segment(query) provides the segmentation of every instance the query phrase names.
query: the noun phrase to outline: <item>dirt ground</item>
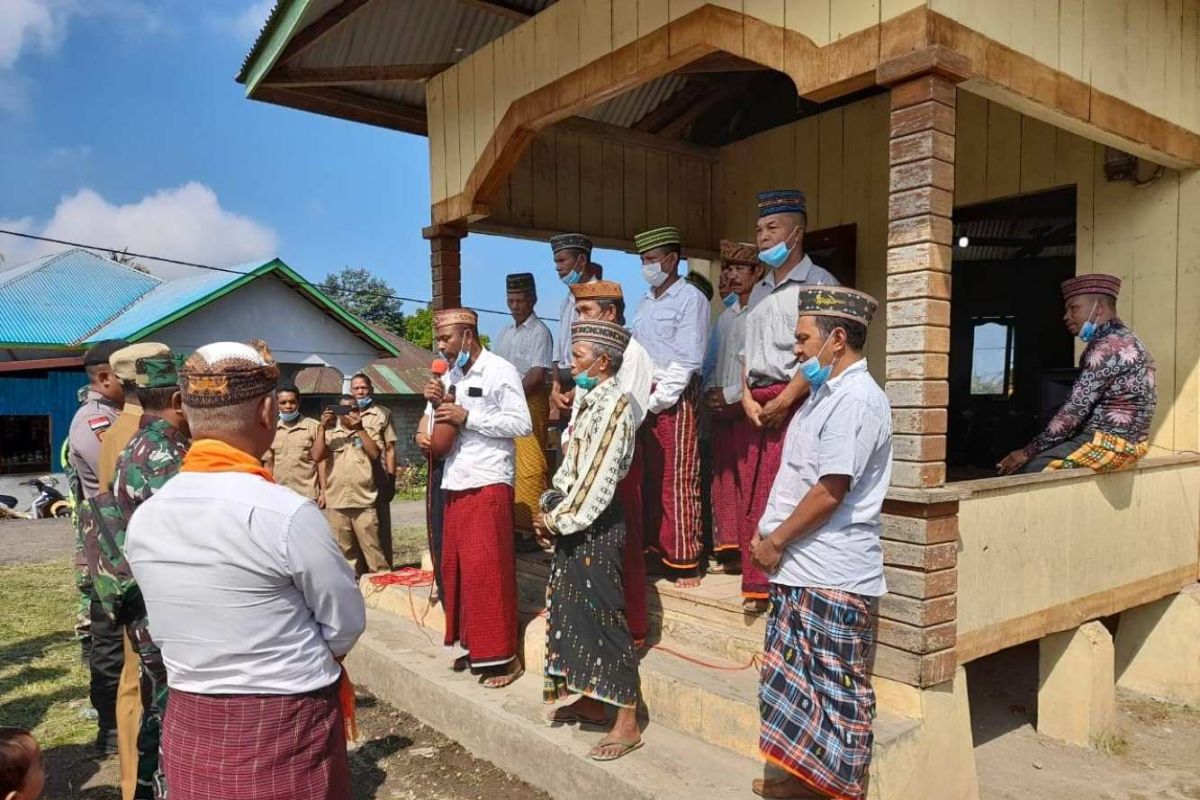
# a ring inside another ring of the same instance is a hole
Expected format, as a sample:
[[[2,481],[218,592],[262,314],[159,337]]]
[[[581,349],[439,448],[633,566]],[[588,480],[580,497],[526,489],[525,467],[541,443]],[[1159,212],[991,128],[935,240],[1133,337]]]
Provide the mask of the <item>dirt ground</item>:
[[[361,800],[549,800],[549,796],[510,776],[489,763],[474,758],[459,745],[406,714],[368,696],[358,702],[358,719],[361,741],[350,753],[352,797]],[[48,781],[44,800],[120,800],[116,758],[97,759],[89,746],[75,746],[52,748],[47,753]]]
[[[981,788],[981,800],[1200,800],[1200,710],[1165,704],[1131,693],[1118,693],[1119,708],[1116,728],[1097,742],[1096,750],[1071,746],[1035,733],[1038,659],[1036,646],[1024,646],[985,658],[968,666],[968,686],[970,691],[976,762]]]

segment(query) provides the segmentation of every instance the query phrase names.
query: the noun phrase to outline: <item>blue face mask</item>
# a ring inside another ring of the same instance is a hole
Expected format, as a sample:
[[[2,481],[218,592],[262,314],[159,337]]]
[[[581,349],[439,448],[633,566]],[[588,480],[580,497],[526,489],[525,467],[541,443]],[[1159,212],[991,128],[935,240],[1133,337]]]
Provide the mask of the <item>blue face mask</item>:
[[[738,300],[738,294],[731,292],[722,298],[723,305],[728,308],[734,307]]]
[[[373,402],[373,398],[369,396],[357,399],[357,404],[360,409],[365,409],[369,407]]]
[[[567,286],[571,286],[579,282],[582,274],[577,271],[573,270],[559,279]]]
[[[812,392],[819,390],[828,380],[832,371],[832,363],[823,367],[819,360],[824,351],[831,338],[827,337],[817,355],[804,361],[800,366],[801,372],[810,385]]]
[[[280,411],[279,416],[282,421],[286,423],[291,423],[296,421],[300,416],[300,411],[298,410],[288,413]]]
[[[578,373],[573,379],[577,387],[586,391],[593,389],[601,380],[597,377],[590,376],[591,365],[588,370]]]
[[[767,249],[759,251],[759,259],[772,268],[776,268],[784,264],[791,254],[792,248],[786,243],[800,230],[797,227],[786,239]]]
[[[464,347],[458,354],[453,364],[460,370],[466,366],[469,360],[469,352]]]
[[[1092,310],[1089,313],[1089,319],[1084,323],[1079,332],[1078,336],[1081,341],[1085,343],[1089,343],[1094,339],[1098,326],[1091,318],[1097,308],[1097,303],[1094,303]]]

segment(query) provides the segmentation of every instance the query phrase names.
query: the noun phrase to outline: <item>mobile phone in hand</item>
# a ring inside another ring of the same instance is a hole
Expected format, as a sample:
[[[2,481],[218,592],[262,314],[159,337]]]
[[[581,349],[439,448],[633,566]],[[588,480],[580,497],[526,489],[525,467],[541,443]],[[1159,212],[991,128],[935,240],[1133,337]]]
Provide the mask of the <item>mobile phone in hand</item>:
[[[344,416],[353,410],[350,406],[334,405],[332,406],[327,406],[325,410],[337,416]]]

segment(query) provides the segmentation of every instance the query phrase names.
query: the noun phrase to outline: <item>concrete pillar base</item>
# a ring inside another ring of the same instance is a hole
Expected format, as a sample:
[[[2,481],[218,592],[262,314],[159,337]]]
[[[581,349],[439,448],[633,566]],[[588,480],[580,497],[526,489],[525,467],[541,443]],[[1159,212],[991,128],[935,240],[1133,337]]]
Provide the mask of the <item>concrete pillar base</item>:
[[[1122,613],[1115,642],[1117,683],[1121,687],[1174,703],[1200,707],[1200,584],[1194,584],[1178,594]]]
[[[1116,713],[1113,639],[1102,623],[1093,621],[1075,629],[1047,636],[1041,640],[1040,650],[1037,728],[1039,733],[1080,746],[1089,746],[1112,729]]]
[[[973,747],[966,672],[960,665],[951,680],[924,690],[881,678],[873,678],[878,708],[919,719],[921,724],[886,749],[878,751],[872,763],[868,788],[868,800],[978,800],[979,794]]]

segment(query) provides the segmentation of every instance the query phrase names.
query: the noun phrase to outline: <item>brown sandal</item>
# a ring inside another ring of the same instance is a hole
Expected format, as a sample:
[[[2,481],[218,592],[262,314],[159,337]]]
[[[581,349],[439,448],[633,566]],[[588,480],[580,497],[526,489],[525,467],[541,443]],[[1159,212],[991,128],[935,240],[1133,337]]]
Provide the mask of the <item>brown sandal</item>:
[[[588,755],[593,761],[604,762],[615,761],[642,747],[644,742],[640,738],[634,742],[625,742],[618,740],[603,740],[589,750]],[[619,749],[615,755],[604,756],[600,754],[601,749],[618,745]]]

